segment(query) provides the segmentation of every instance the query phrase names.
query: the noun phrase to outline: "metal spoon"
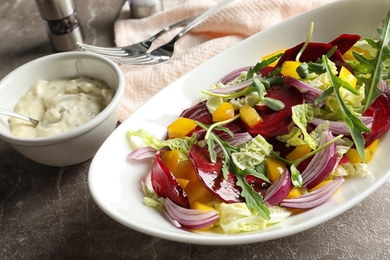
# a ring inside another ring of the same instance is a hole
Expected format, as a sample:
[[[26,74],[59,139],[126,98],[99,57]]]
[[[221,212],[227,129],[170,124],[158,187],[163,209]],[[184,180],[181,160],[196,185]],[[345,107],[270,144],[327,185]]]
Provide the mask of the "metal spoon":
[[[31,118],[27,116],[16,113],[12,111],[10,111],[0,108],[0,114],[3,115],[14,117],[31,122],[32,124],[36,125],[40,122],[38,120]]]

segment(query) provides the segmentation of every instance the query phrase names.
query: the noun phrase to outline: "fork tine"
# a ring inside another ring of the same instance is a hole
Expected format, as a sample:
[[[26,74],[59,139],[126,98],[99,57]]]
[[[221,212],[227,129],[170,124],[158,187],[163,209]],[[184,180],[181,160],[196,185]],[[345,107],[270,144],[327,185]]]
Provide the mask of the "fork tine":
[[[137,61],[132,59],[120,58],[112,58],[113,61],[118,63],[123,64],[134,66],[138,66],[151,65],[157,64],[158,63],[154,60],[144,61]]]
[[[103,47],[91,45],[79,42],[77,42],[77,44],[80,48],[85,49],[92,50],[107,51],[111,52],[112,51],[119,51],[124,50],[120,47]]]
[[[159,63],[158,59],[156,59],[156,57],[146,54],[148,55],[141,55],[136,57],[132,56],[120,57],[111,57],[109,58],[116,62],[128,65],[140,66],[145,65],[151,65]]]
[[[88,51],[104,55],[109,56],[120,56],[118,57],[126,56],[127,54],[123,49],[119,47],[111,48],[100,47],[92,46],[80,43],[76,43],[80,46],[79,47],[86,51]]]

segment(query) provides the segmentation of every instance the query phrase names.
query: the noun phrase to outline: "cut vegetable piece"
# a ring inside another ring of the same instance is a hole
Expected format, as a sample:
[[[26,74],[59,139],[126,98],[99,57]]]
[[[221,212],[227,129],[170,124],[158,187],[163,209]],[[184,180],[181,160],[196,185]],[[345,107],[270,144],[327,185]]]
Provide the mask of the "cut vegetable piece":
[[[267,206],[271,207],[276,205],[283,201],[290,192],[293,186],[291,180],[290,171],[286,168],[279,179],[274,183],[273,183],[267,191],[264,198],[264,202]]]
[[[184,179],[188,180],[184,188],[182,185],[184,190],[187,195],[190,206],[196,201],[200,202],[205,203],[209,202],[213,196],[213,195],[201,182],[196,172],[192,161],[188,159],[189,160],[184,160],[179,163],[176,170],[173,174],[179,179]]]
[[[228,203],[239,202],[244,202],[240,195],[241,191],[236,185],[237,180],[234,174],[230,173],[227,180],[224,179],[222,172],[222,163],[219,157],[214,165],[211,161],[209,151],[196,145],[193,145],[190,151],[189,156],[195,167],[198,176],[205,187],[219,198]]]
[[[167,127],[168,135],[168,139],[175,138],[181,138],[186,136],[194,130],[197,125],[195,121],[191,119],[182,117],[179,117],[171,124]]]
[[[333,142],[327,146],[322,150],[315,154],[310,162],[305,169],[301,174],[302,176],[303,186],[309,189],[314,187],[326,179],[336,166],[337,162],[337,157],[336,144]],[[324,131],[322,134],[319,146],[323,145],[334,138],[330,131]]]
[[[204,124],[212,124],[212,116],[208,109],[206,105],[206,101],[204,101],[198,103],[187,109],[182,112],[180,116],[181,117],[189,118],[193,120],[198,121]]]
[[[280,206],[289,208],[306,209],[310,209],[318,206],[328,201],[341,185],[344,181],[344,177],[339,177],[334,180],[319,188],[309,193],[303,195],[299,197],[288,199],[284,199],[280,204]]]
[[[222,102],[217,108],[212,115],[213,121],[214,122],[218,122],[225,121],[234,117],[235,113],[235,112],[234,108],[232,104],[228,102]]]
[[[329,43],[330,45],[335,46],[336,46],[338,51],[342,54],[346,53],[347,51],[351,49],[356,42],[360,40],[361,36],[356,34],[342,34],[340,35]]]
[[[296,160],[302,157],[312,151],[312,149],[309,145],[305,144],[303,145],[299,145],[295,147],[293,151],[286,156],[286,158],[287,160],[292,161]]]
[[[376,150],[379,139],[376,139],[376,140],[369,145],[369,146],[364,148],[366,163],[367,163],[371,160]],[[347,151],[346,155],[349,161],[353,163],[362,163],[362,160],[359,155],[356,149],[354,148],[352,148]]]
[[[255,109],[252,107],[248,105],[244,105],[241,109],[240,107],[240,117],[243,122],[249,127],[253,127],[262,121],[262,119]]]
[[[294,186],[286,197],[286,199],[294,198],[297,197],[301,196],[305,194],[305,190],[301,188],[299,188],[295,186]]]
[[[289,76],[296,79],[299,79],[300,77],[297,72],[296,70],[301,64],[300,62],[292,61],[285,61],[282,66],[281,73],[284,76]]]
[[[338,46],[336,50],[330,58],[330,60],[334,62],[339,69],[343,66],[349,69],[351,68],[347,65],[342,56],[342,54],[348,50],[360,39],[360,35],[353,35],[345,34],[341,35],[329,43],[325,43],[309,42],[305,49],[300,57],[300,62],[315,62],[323,56],[327,54],[331,51],[334,46]],[[283,55],[279,60],[275,68],[280,67],[286,61],[295,61],[296,57],[303,47],[304,43],[301,43],[285,51]]]
[[[343,66],[342,66],[340,70],[339,75],[340,79],[341,79],[346,82],[350,84],[353,88],[356,88],[357,80],[353,73],[351,73],[348,69]]]
[[[370,133],[364,133],[363,136],[365,139],[365,146],[368,146],[377,139],[381,137],[389,130],[390,126],[390,89],[385,89],[375,100],[372,104],[362,116],[374,116],[374,117]]]
[[[294,87],[290,86],[271,86],[267,91],[266,97],[273,98],[278,100],[284,103],[285,107],[279,111],[275,111],[264,105],[262,106],[256,106],[255,108],[259,114],[262,119],[262,121],[253,127],[249,128],[248,131],[252,136],[261,135],[266,139],[289,133],[293,125],[292,116],[292,112],[291,107],[295,105],[302,104],[304,99],[302,94],[299,90]]]
[[[161,158],[164,163],[172,173],[174,173],[181,158],[180,157],[180,153],[176,148],[175,150],[171,150],[163,151],[161,154]]]
[[[189,208],[189,202],[186,194],[182,188],[179,184],[175,177],[161,159],[161,151],[158,151],[156,154],[151,175],[151,180],[152,186],[154,190],[160,197],[167,198],[171,199],[173,202],[182,207]]]
[[[165,206],[168,216],[180,225],[177,226],[192,229],[202,229],[212,225],[215,221],[219,219],[218,211],[206,211],[194,209],[190,209],[179,206],[169,199],[165,199]]]
[[[278,180],[286,168],[286,164],[282,161],[276,158],[269,157],[271,158],[265,158],[265,166],[267,174],[267,176],[272,183],[273,183]]]
[[[226,84],[232,81],[237,78],[237,77],[241,75],[241,73],[246,72],[250,69],[250,66],[246,66],[235,70],[229,73],[223,77],[220,81],[221,83]]]

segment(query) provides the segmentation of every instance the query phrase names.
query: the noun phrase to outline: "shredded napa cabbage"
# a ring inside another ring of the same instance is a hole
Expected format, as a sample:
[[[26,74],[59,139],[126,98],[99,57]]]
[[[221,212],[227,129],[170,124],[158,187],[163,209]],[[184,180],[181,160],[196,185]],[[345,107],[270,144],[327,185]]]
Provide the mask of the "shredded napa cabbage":
[[[252,210],[244,203],[235,203],[229,204],[225,203],[215,204],[215,208],[219,211],[220,218],[219,221],[219,225],[225,233],[237,233],[244,232],[255,231],[263,229],[272,224],[280,222],[290,216],[291,212],[284,208],[276,206],[269,208],[270,212],[270,220],[266,220],[259,215],[256,211]]]
[[[311,122],[313,118],[313,107],[309,104],[301,104],[292,107],[292,119],[296,126],[293,127],[288,134],[282,135],[275,138],[280,141],[286,143],[286,147],[292,146],[296,146],[306,144],[308,144],[313,150],[317,148],[318,144],[314,138],[307,131],[307,124]]]
[[[234,164],[242,170],[247,169],[254,169],[256,165],[260,164],[264,161],[265,157],[271,153],[274,147],[266,141],[261,135],[257,135],[257,136],[253,138],[247,143],[242,146],[238,152],[234,152],[231,154]]]
[[[178,149],[183,155],[188,155],[190,149],[192,145],[198,141],[195,135],[190,137],[176,138],[166,140],[162,140],[151,134],[142,129],[138,129],[140,130],[134,131],[129,130],[126,137],[129,144],[133,147],[139,146],[135,140],[133,140],[133,137],[137,137],[141,139],[144,145],[149,146],[157,150],[159,150],[165,147],[169,147],[172,150]]]
[[[248,105],[253,107],[257,104],[261,104],[263,103],[259,102],[259,96],[258,92],[253,91],[245,96],[240,98],[233,98],[228,101],[233,105],[233,106],[235,110],[239,110],[241,108],[245,105]]]
[[[285,143],[287,147],[293,146],[297,146],[306,144],[303,139],[303,135],[301,129],[298,127],[294,126],[290,131],[289,133],[284,135],[278,136],[275,138],[279,141]]]
[[[220,104],[221,105],[224,101],[224,99],[220,97],[209,97],[206,102],[206,106],[211,114],[213,114]]]
[[[307,131],[307,124],[311,122],[313,118],[313,109],[311,105],[307,104],[300,104],[302,105],[297,105],[292,107],[292,117],[293,121],[297,127],[298,126],[301,130],[303,135],[305,143],[309,145],[313,150],[317,148],[317,144],[313,138],[311,137]]]
[[[366,176],[370,173],[368,167],[368,165],[363,163],[354,163],[348,162],[344,164],[339,164],[331,174],[332,177],[347,176],[365,177]]]

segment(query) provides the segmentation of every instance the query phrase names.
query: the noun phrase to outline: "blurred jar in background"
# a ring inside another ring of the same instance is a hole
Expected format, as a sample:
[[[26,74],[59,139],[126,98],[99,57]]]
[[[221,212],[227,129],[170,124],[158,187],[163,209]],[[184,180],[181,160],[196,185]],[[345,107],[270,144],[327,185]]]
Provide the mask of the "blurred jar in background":
[[[83,42],[84,38],[80,22],[77,16],[76,11],[76,5],[74,0],[35,0],[39,11],[42,18],[45,22],[49,39],[54,50],[57,51],[68,51],[73,50],[77,48],[76,42]]]

